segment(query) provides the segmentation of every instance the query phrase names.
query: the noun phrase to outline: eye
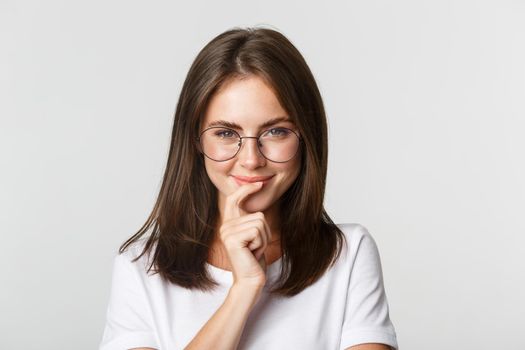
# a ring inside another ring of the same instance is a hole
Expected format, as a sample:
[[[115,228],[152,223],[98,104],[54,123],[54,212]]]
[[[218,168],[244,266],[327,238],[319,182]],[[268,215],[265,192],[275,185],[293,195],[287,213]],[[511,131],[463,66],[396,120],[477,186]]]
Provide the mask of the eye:
[[[218,129],[220,130],[216,130],[214,133],[215,136],[221,138],[234,138],[236,137],[236,133],[232,130],[228,129]]]
[[[268,134],[271,136],[287,136],[290,132],[291,131],[285,128],[273,128],[268,131]]]

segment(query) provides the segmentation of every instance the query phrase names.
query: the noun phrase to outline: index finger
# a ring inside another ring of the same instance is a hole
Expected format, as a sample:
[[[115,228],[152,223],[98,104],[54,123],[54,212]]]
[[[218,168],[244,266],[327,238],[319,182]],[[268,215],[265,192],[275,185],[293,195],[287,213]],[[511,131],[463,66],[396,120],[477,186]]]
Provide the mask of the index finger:
[[[241,207],[243,201],[251,194],[261,189],[262,187],[262,182],[261,181],[242,185],[236,191],[229,195],[226,199],[224,215],[224,220],[228,220],[240,217],[247,214]]]

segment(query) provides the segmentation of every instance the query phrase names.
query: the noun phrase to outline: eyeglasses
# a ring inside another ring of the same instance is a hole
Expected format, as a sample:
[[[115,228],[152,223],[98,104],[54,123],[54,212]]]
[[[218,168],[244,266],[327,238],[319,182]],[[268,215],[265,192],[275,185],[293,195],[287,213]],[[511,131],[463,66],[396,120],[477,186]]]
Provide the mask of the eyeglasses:
[[[260,135],[256,137],[245,136],[241,137],[235,130],[223,127],[211,127],[201,132],[202,133],[195,139],[200,145],[202,153],[207,157],[212,160],[220,162],[234,158],[241,148],[243,139],[251,138],[256,139],[259,152],[265,158],[273,162],[282,163],[289,161],[296,155],[302,140],[298,133],[290,129],[282,127],[273,128],[262,131]]]

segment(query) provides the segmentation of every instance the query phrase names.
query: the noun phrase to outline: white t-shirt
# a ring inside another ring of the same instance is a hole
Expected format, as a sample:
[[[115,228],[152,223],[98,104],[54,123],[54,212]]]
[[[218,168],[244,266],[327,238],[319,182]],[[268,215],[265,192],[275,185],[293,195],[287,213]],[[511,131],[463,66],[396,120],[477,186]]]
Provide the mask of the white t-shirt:
[[[384,289],[380,257],[375,241],[365,227],[359,224],[338,224],[339,228],[345,233],[350,249],[345,244],[337,262],[315,283],[291,298],[271,296],[268,291],[279,275],[282,258],[267,266],[267,283],[262,292],[259,300],[252,310],[243,331],[238,348],[254,350],[325,349],[342,350],[354,345],[365,343],[383,343],[398,349],[395,329],[390,319],[387,299]],[[207,264],[211,276],[221,285],[213,292],[191,291],[162,280],[158,274],[147,274],[147,253],[133,264],[130,260],[140,252],[140,246],[136,244],[124,253],[115,257],[110,298],[107,313],[107,318],[100,350],[121,350],[138,347],[149,347],[161,350],[183,349],[192,339],[223,303],[233,282],[232,273]]]

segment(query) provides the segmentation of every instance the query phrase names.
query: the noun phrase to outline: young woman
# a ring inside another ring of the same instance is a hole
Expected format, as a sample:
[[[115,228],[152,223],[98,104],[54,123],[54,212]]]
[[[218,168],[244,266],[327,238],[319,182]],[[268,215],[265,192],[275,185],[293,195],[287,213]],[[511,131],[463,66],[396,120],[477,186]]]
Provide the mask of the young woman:
[[[327,162],[327,124],[322,100],[313,76],[302,56],[289,40],[277,31],[263,28],[235,28],[219,35],[203,48],[192,65],[183,86],[176,110],[168,159],[160,192],[152,213],[142,228],[122,245],[114,263],[112,286],[101,350],[144,349],[354,349],[383,350],[397,347],[395,330],[389,318],[389,311],[383,283],[380,259],[375,242],[364,226],[357,224],[334,224],[323,208]]]

